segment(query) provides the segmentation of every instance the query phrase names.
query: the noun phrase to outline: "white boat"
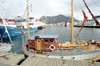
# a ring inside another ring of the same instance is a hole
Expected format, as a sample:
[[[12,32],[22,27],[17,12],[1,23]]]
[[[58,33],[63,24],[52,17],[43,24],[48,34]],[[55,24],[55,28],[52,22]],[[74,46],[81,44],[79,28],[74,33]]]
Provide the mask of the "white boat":
[[[0,52],[6,53],[10,51],[11,49],[11,44],[4,43],[0,43]]]
[[[24,19],[16,19],[15,22],[16,20],[16,24],[15,25],[11,24],[8,24],[5,20],[5,24],[0,25],[0,34],[4,37],[8,37],[7,33],[5,33],[5,26],[6,26],[8,31],[10,35],[11,36],[15,36],[22,35],[22,33],[18,27],[18,26],[22,28],[22,30],[26,33],[28,33],[27,26],[27,21]],[[30,32],[30,33],[33,32],[37,32],[38,30],[37,26],[34,26],[34,24],[30,24],[31,27]]]
[[[5,26],[5,21],[2,16],[2,19],[4,23],[3,26],[4,24],[4,31],[7,35],[8,36],[11,43],[7,44],[9,43],[2,43],[2,35],[0,33],[0,42],[1,40],[0,47],[0,52],[1,52],[5,53],[10,51],[12,47],[13,43],[11,39],[6,25]]]
[[[84,23],[84,27],[96,28],[100,28],[100,25],[98,25],[96,24],[94,19],[90,19],[92,20],[86,20],[85,25]],[[80,22],[75,22],[74,27],[81,27],[82,25],[82,21],[78,21]],[[97,16],[95,16],[97,20],[100,21],[99,17],[100,19],[100,16],[98,16],[98,19],[97,18]]]

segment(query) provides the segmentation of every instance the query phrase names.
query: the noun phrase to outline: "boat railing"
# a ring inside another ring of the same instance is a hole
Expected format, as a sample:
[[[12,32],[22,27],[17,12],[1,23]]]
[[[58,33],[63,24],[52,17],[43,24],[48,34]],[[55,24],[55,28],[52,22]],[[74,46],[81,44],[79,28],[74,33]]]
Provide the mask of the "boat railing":
[[[93,52],[93,51],[97,51],[98,49],[95,48],[94,50],[89,50],[89,48],[83,48],[83,49],[75,49],[75,48],[69,50],[68,49],[59,49],[59,48],[54,48],[55,49],[50,51],[50,48],[41,48],[41,50],[42,52],[46,52],[46,53],[80,53],[81,52],[81,53],[84,53],[84,52]],[[29,45],[30,48],[34,48],[34,51],[37,51],[37,50],[35,50],[37,48],[33,46],[31,46]],[[95,46],[96,47],[96,46]],[[30,50],[31,50],[31,49]]]

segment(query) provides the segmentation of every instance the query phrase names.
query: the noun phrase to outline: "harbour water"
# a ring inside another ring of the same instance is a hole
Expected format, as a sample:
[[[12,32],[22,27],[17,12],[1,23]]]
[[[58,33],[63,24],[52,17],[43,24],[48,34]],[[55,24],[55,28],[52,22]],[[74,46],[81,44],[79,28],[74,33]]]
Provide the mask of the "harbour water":
[[[48,35],[46,34],[53,35],[58,35],[58,38],[59,42],[66,42],[70,41],[71,32],[71,28],[69,27],[54,26],[47,26],[47,27],[43,29],[38,31],[39,32],[35,32],[31,33],[31,38],[33,36],[34,37],[36,35]],[[81,40],[96,40],[100,41],[100,29],[98,28],[83,28],[83,30],[81,32],[80,37],[81,35]],[[11,52],[16,53],[18,53],[23,54],[22,47],[23,45],[27,43],[27,38],[23,35],[19,36],[17,36],[11,37],[13,42],[14,42],[14,46],[13,44]],[[80,29],[80,27],[74,27],[74,41],[77,40],[79,40],[79,37],[76,38],[76,36],[78,33]],[[2,41],[6,41],[7,42],[6,38]]]

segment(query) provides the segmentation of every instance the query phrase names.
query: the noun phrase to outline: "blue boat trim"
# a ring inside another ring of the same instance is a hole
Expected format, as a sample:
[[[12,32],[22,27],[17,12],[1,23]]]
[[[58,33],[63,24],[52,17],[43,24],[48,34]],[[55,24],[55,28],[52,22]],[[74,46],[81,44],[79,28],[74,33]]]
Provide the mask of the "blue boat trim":
[[[28,20],[26,19],[15,19],[16,22],[26,22]]]
[[[59,36],[57,35],[39,35],[39,38],[57,38]]]
[[[84,52],[74,53],[60,53],[62,54],[56,53],[48,53],[45,55],[54,56],[70,56],[81,55],[90,54],[100,52],[100,50],[97,50],[93,51]]]
[[[29,40],[35,40],[35,38],[34,37],[30,37],[30,38],[27,39]]]

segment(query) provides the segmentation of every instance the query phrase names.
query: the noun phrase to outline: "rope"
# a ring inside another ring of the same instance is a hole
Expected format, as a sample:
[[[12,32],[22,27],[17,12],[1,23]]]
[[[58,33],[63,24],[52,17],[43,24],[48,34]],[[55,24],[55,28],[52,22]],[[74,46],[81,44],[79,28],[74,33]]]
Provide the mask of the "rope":
[[[80,0],[77,0],[80,6],[80,9],[83,10],[81,5],[79,1]]]
[[[75,13],[76,11],[75,16],[76,19],[79,17],[76,17],[77,16],[77,12],[76,9],[77,11],[76,4],[74,2],[75,8]]]
[[[95,3],[97,2],[95,2],[92,0],[93,3],[97,5],[100,9],[100,6],[97,4]]]

